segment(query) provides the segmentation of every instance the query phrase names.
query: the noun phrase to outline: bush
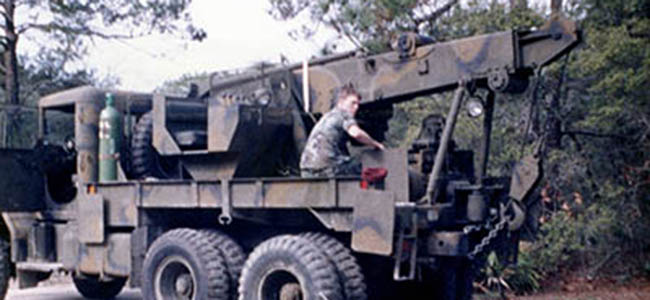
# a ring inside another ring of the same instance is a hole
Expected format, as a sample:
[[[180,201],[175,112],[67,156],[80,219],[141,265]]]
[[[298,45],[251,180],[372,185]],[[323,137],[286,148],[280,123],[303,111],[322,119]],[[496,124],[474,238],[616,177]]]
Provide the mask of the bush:
[[[497,291],[503,294],[505,290],[519,294],[531,293],[539,290],[542,277],[529,258],[527,252],[523,252],[519,259],[518,265],[505,266],[498,260],[498,256],[493,252],[488,255],[486,264],[482,271],[479,284],[486,290]]]

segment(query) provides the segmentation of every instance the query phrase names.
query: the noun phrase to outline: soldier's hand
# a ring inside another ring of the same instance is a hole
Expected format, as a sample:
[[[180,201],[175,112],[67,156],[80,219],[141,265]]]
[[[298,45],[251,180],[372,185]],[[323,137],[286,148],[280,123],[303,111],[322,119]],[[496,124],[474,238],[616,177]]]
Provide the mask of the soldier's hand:
[[[382,143],[376,142],[375,147],[380,150],[384,151],[385,150],[385,146]]]

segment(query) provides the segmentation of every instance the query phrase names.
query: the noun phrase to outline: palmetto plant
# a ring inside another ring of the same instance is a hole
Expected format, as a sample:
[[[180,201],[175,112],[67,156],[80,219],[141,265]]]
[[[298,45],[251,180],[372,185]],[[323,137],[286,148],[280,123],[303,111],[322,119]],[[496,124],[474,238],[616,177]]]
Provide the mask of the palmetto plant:
[[[518,294],[522,294],[532,292],[538,290],[540,286],[539,282],[542,277],[541,273],[537,271],[524,253],[516,266],[511,266],[500,263],[498,257],[495,252],[491,252],[487,258],[487,262],[482,272],[481,280],[477,284],[485,293],[499,293],[504,299],[506,292],[512,292]]]

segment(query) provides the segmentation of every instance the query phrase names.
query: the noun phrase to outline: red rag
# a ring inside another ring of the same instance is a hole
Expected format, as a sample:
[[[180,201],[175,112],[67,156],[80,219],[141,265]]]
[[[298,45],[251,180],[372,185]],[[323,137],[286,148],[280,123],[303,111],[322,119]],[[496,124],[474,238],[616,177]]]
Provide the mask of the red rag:
[[[363,181],[370,183],[380,182],[384,180],[388,174],[388,170],[384,168],[363,168],[361,176]]]

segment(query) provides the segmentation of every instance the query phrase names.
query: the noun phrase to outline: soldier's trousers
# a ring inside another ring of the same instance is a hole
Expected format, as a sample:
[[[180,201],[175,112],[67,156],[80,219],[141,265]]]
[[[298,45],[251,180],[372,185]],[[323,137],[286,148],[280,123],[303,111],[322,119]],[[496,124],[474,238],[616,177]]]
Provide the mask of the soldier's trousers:
[[[329,177],[349,175],[360,175],[362,170],[361,163],[355,159],[351,159],[337,164],[335,166],[321,169],[301,169],[301,177],[309,178],[318,177]]]

